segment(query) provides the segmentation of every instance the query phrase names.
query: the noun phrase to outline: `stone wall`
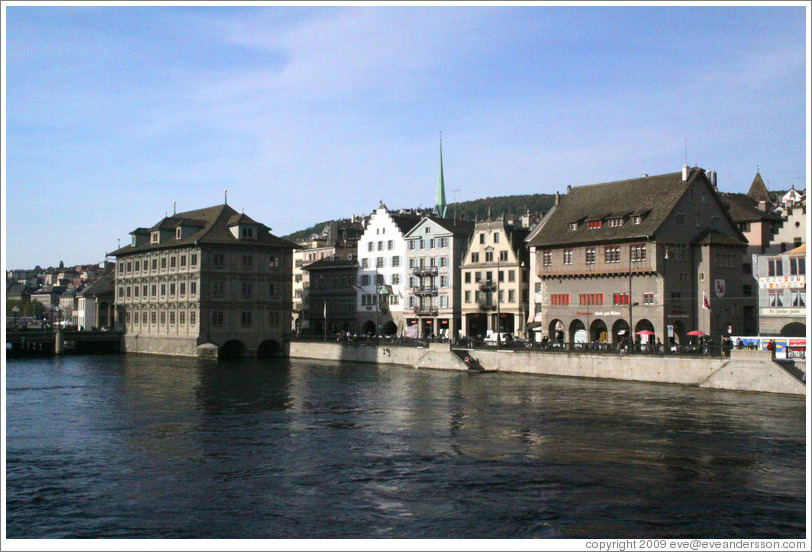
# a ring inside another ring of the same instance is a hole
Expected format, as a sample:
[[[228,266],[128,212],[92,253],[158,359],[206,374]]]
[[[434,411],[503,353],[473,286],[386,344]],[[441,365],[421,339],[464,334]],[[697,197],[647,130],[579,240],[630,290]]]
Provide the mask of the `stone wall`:
[[[675,384],[722,389],[806,395],[806,386],[771,360],[769,352],[757,351],[732,351],[732,358],[677,357],[642,355],[614,355],[575,353],[552,353],[503,350],[474,350],[469,353],[487,370],[545,375],[594,378]],[[341,361],[395,364],[417,368],[456,370],[466,370],[467,366],[452,352],[449,344],[432,344],[427,348],[358,346],[336,343],[317,343],[291,342],[290,357]]]
[[[192,337],[188,338],[156,337],[140,337],[132,335],[124,335],[123,340],[124,353],[143,353],[176,356],[186,356],[191,357],[195,356],[197,345],[196,338]]]

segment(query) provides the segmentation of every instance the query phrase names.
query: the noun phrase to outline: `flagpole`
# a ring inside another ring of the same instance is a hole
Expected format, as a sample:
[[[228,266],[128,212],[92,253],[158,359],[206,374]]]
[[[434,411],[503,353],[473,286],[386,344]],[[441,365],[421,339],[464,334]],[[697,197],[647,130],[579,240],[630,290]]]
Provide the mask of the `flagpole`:
[[[324,341],[326,344],[327,340],[327,299],[325,296],[324,303]]]

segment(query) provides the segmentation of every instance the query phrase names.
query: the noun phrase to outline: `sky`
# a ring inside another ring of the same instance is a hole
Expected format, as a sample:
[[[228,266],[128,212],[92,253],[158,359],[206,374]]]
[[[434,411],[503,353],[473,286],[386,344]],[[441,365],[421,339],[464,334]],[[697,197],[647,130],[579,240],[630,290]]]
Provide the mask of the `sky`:
[[[282,236],[327,220],[372,213],[382,201],[391,209],[434,206],[441,136],[447,202],[506,195],[564,192],[568,187],[679,171],[684,164],[717,171],[720,191],[747,192],[758,169],[770,189],[805,189],[809,179],[809,3],[761,5],[559,5],[273,4],[234,6],[5,4],[3,42],[3,265],[7,269],[95,263],[129,240],[134,228],[153,226],[166,215],[227,203]]]

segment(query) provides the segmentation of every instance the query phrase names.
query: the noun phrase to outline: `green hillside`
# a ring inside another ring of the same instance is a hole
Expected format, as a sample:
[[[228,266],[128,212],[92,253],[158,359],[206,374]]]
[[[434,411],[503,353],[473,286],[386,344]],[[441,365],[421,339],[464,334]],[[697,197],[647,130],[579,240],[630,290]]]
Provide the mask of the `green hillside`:
[[[491,197],[448,204],[447,209],[448,216],[463,216],[465,220],[485,219],[490,208],[493,218],[504,214],[522,214],[528,211],[532,213],[545,213],[554,205],[555,196],[551,194],[531,194],[529,195],[518,195]],[[295,241],[320,231],[328,221],[322,221],[310,227],[282,237],[289,240]]]

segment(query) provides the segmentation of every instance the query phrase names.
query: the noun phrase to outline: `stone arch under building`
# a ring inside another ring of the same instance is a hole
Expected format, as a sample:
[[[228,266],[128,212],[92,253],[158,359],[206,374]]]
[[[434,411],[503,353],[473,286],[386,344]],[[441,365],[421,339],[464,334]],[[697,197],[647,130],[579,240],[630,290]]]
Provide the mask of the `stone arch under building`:
[[[604,343],[609,341],[608,332],[607,327],[604,321],[600,319],[597,319],[592,322],[590,326],[589,339],[592,342]]]
[[[564,326],[562,321],[558,319],[553,319],[550,323],[548,328],[550,341],[564,341]]]
[[[588,340],[586,333],[586,328],[583,322],[579,319],[575,319],[570,323],[569,332],[569,343],[584,342]]]
[[[627,338],[629,333],[629,325],[627,321],[622,319],[618,319],[612,326],[611,334],[612,342],[616,344],[620,342],[622,338]]]
[[[798,322],[793,322],[786,325],[781,329],[780,334],[781,336],[790,337],[805,337],[806,333],[806,325],[802,323]]]
[[[239,340],[233,339],[225,342],[219,349],[219,357],[224,359],[242,357],[247,355],[247,349],[244,343]]]
[[[282,345],[277,340],[271,339],[267,339],[261,343],[257,349],[257,358],[264,358],[276,356],[280,356],[283,352]]]
[[[393,336],[397,334],[398,328],[394,321],[388,320],[383,326],[382,331],[383,335],[388,336]]]

